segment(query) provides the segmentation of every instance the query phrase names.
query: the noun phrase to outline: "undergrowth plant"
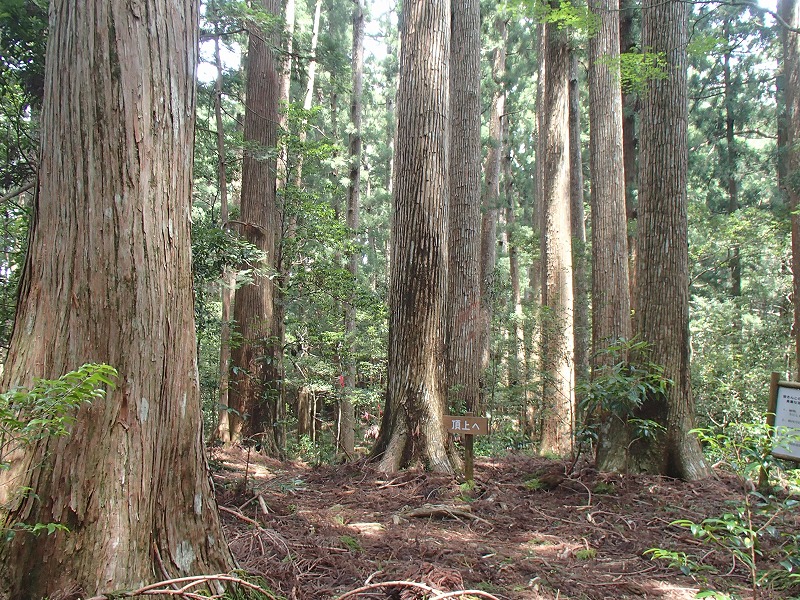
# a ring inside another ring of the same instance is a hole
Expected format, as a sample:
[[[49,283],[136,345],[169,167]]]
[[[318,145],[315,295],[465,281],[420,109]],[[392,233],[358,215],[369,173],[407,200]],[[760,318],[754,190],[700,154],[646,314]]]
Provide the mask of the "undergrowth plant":
[[[702,560],[717,550],[729,556],[734,565],[743,565],[747,572],[752,598],[759,598],[764,588],[785,589],[800,582],[800,535],[792,523],[800,501],[798,487],[772,484],[779,481],[786,482],[784,463],[770,455],[775,429],[765,424],[734,424],[719,432],[703,429],[693,430],[711,459],[716,460],[716,465],[738,476],[741,482],[740,495],[728,501],[730,508],[721,515],[704,519],[698,522],[690,519],[677,519],[670,524],[688,529],[695,538],[712,551],[701,558],[662,548],[654,548],[647,551],[653,559],[667,560],[671,566],[702,581],[702,571],[713,571],[714,567]],[[726,598],[730,596],[715,590],[701,590],[699,598]]]
[[[0,394],[0,471],[9,469],[14,453],[24,449],[36,441],[47,437],[67,435],[71,424],[75,421],[76,411],[81,405],[103,397],[108,389],[113,389],[117,371],[107,364],[87,364],[54,380],[39,379],[30,389],[18,388]],[[4,536],[12,535],[17,531],[24,531],[36,534],[43,532],[51,533],[65,529],[62,525],[54,523],[41,524],[4,523],[0,519],[0,534]],[[32,492],[21,488],[14,497]],[[0,506],[0,518],[3,518],[4,507]]]
[[[591,380],[579,385],[577,394],[580,399],[579,408],[583,424],[577,431],[578,448],[582,451],[591,447],[597,442],[601,425],[610,418],[622,420],[630,432],[631,445],[637,440],[655,437],[666,430],[662,425],[652,420],[638,418],[634,416],[648,395],[665,395],[672,381],[664,375],[664,367],[646,359],[650,346],[644,341],[620,339],[599,351],[602,367],[596,370]]]

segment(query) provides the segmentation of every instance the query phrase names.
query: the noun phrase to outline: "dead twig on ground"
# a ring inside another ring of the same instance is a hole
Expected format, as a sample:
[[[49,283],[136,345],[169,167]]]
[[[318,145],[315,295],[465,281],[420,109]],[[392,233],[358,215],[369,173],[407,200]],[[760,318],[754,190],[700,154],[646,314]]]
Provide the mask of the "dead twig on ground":
[[[418,589],[430,594],[430,600],[442,600],[450,598],[455,598],[469,595],[492,600],[500,600],[495,596],[479,590],[464,590],[444,592],[424,584],[410,581],[394,581],[388,582],[369,584],[347,592],[335,600],[342,600],[379,589],[387,587],[398,588],[396,587]]]
[[[419,518],[452,518],[458,520],[462,518],[476,521],[491,525],[490,522],[466,510],[442,505],[425,505],[421,507],[401,512],[400,516],[404,518],[418,517]]]
[[[268,591],[257,585],[237,577],[225,574],[217,574],[169,579],[144,586],[135,590],[127,591],[112,592],[92,597],[87,600],[107,600],[123,598],[133,598],[139,596],[149,596],[166,595],[187,598],[194,600],[209,600],[209,598],[223,598],[224,592],[210,596],[202,595],[189,590],[211,582],[232,584],[242,586],[276,600],[278,599]],[[172,586],[176,586],[183,584],[175,590]]]

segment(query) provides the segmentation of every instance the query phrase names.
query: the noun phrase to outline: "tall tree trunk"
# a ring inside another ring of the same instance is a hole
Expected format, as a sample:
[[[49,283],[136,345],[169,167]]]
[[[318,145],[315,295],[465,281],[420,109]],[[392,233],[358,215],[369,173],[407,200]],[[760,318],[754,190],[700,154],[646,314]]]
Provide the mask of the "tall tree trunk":
[[[536,115],[537,131],[535,153],[535,195],[531,222],[535,231],[541,233],[544,190],[544,177],[543,173],[545,140],[544,132],[545,128],[544,92],[547,72],[547,65],[545,59],[546,49],[545,26],[540,22],[537,26],[537,61]],[[544,311],[540,310],[539,316],[531,330],[529,347],[532,351],[527,363],[528,385],[532,391],[530,395],[536,399],[525,407],[523,422],[523,428],[525,435],[538,445],[541,440],[541,417],[543,402],[543,390],[540,383],[541,357],[542,315]],[[533,259],[529,268],[529,290],[531,304],[542,307],[542,288],[543,284],[542,271],[542,256]]]
[[[316,70],[317,66],[316,53],[318,43],[321,14],[322,0],[316,0],[312,29],[312,34],[309,63],[307,69],[307,80],[303,106],[304,111],[308,112],[312,108],[316,77]],[[298,421],[297,438],[313,434],[313,429],[315,422],[315,416],[314,411],[316,404],[308,401],[312,394],[305,384],[301,384],[297,392],[296,414]],[[302,187],[304,156],[301,152],[297,159],[297,163],[294,178],[295,187],[299,189]],[[305,117],[299,133],[300,146],[306,142],[308,126]],[[293,235],[294,227],[290,226],[288,231]]]
[[[735,139],[734,94],[731,79],[731,51],[728,47],[723,57],[723,75],[724,99],[726,115],[725,130],[726,144],[725,148],[726,186],[728,194],[727,214],[732,215],[739,209],[737,172],[737,153],[735,145]],[[731,290],[731,298],[737,298],[741,296],[741,262],[739,245],[735,244],[729,248],[729,267]],[[730,42],[730,32],[727,24],[723,27],[727,42]],[[737,318],[734,327],[738,332],[741,328],[741,320]]]
[[[231,442],[228,396],[230,365],[230,334],[231,306],[235,283],[235,273],[227,267],[223,270],[221,288],[221,301],[222,307],[220,341],[219,380],[219,405],[218,422],[215,435],[218,440],[227,445]],[[223,68],[220,53],[219,30],[215,25],[214,56],[217,77],[215,83],[215,101],[214,105],[217,134],[218,176],[221,227],[224,231],[228,231],[229,221],[227,179],[227,168],[224,124],[222,114],[223,78]]]
[[[505,98],[503,77],[505,72],[507,27],[505,16],[496,17],[495,24],[500,41],[493,53],[492,77],[496,86],[492,99],[489,127],[490,144],[484,166],[485,182],[481,228],[480,255],[480,315],[481,321],[480,334],[480,369],[482,380],[490,367],[495,276],[497,257],[497,223],[499,215],[499,201],[502,134],[502,120],[505,114]],[[485,404],[485,396],[490,392],[488,382],[482,381],[482,404]]]
[[[545,27],[545,77],[543,103],[544,115],[541,177],[542,203],[541,221],[542,289],[542,304],[547,310],[544,317],[541,345],[542,370],[544,382],[540,452],[565,456],[572,451],[574,420],[573,307],[572,263],[570,208],[568,96],[569,52],[566,32],[553,23],[546,23]]]
[[[596,34],[589,41],[590,148],[593,266],[593,322],[592,333],[594,353],[593,376],[601,376],[603,368],[627,358],[599,352],[620,338],[631,339],[631,319],[629,286],[626,205],[626,175],[619,167],[623,164],[624,148],[623,110],[619,68],[614,59],[619,56],[619,0],[591,0],[589,6],[593,14],[597,15],[600,26]],[[626,450],[614,441],[624,434],[624,415],[602,415],[597,457],[598,466],[603,470],[616,471],[624,468]]]
[[[355,239],[359,225],[359,202],[361,171],[362,140],[361,135],[362,113],[364,45],[364,18],[362,0],[353,0],[354,4],[353,16],[352,69],[352,95],[350,109],[351,132],[349,136],[349,178],[347,220],[347,225]],[[349,347],[345,375],[345,388],[341,403],[339,424],[340,446],[347,455],[353,457],[355,418],[352,398],[356,384],[355,336],[356,332],[356,297],[355,288],[345,307],[345,338]],[[355,287],[360,253],[353,250],[348,259],[348,269]]]
[[[420,462],[433,471],[454,472],[456,458],[445,428],[444,415],[446,396],[443,331],[448,277],[448,201],[449,105],[450,1],[410,0],[402,6],[400,70],[397,110],[397,128],[393,199],[394,221],[392,229],[388,375],[387,398],[380,432],[372,456],[379,461],[379,468],[388,472]]]
[[[79,410],[69,436],[34,440],[0,476],[2,495],[25,487],[31,492],[0,499],[7,506],[0,529],[15,523],[63,523],[71,531],[36,537],[19,532],[0,549],[0,595],[16,599],[37,599],[73,590],[85,596],[139,586],[164,577],[227,571],[233,563],[223,537],[203,450],[193,310],[189,220],[192,173],[198,13],[196,3],[145,1],[134,6],[120,0],[97,3],[51,1],[41,133],[41,162],[16,321],[2,383],[4,389],[31,385],[35,378],[55,378],[88,362],[105,362],[118,368],[117,389]]]
[[[479,382],[481,370],[480,349],[480,222],[481,182],[480,105],[480,0],[466,0],[457,6],[453,5],[451,21],[450,88],[450,136],[449,285],[447,319],[446,367],[450,405],[458,409],[464,408],[477,414],[481,411]]]
[[[278,367],[280,331],[275,330],[275,284],[271,274],[278,266],[278,235],[280,219],[276,198],[276,161],[274,153],[277,143],[279,75],[278,66],[267,43],[277,41],[266,39],[263,32],[254,32],[250,36],[248,51],[244,139],[248,145],[243,161],[240,219],[240,234],[266,255],[259,271],[253,273],[253,281],[239,288],[235,293],[234,316],[241,342],[232,350],[233,371],[229,393],[230,406],[237,412],[230,415],[232,440],[237,441],[255,436],[268,454],[277,456],[280,448],[276,424],[279,418],[280,386]],[[277,0],[263,0],[263,7],[275,15],[278,9]]]
[[[287,132],[289,128],[288,116],[289,106],[291,99],[291,79],[296,6],[295,0],[282,0],[284,4],[283,11],[283,37],[285,41],[284,47],[286,51],[281,60],[280,86],[278,91],[279,97],[279,129]],[[280,156],[277,167],[277,181],[276,185],[278,190],[284,190],[289,180],[289,159],[288,142],[283,142],[280,147]]]
[[[576,49],[570,47],[569,86],[569,119],[571,231],[573,251],[572,259],[573,269],[574,309],[574,352],[575,378],[576,382],[589,380],[589,327],[588,261],[585,226],[584,185],[581,140],[580,98],[579,79],[579,63]]]
[[[798,380],[800,380],[800,216],[797,211],[800,206],[800,35],[796,30],[800,27],[800,6],[796,0],[779,0],[779,12],[786,23],[796,31],[783,30],[782,34],[783,50],[783,64],[785,99],[786,144],[783,157],[786,167],[786,175],[784,179],[784,185],[791,213],[793,283],[795,362]]]
[[[513,329],[511,355],[509,374],[509,383],[515,396],[521,401],[522,408],[528,406],[530,400],[528,391],[526,365],[527,361],[525,339],[525,328],[520,279],[519,252],[516,230],[516,219],[513,187],[511,148],[508,135],[509,127],[509,119],[504,119],[504,147],[502,167],[503,174],[504,194],[506,201],[506,234],[509,258],[509,274],[511,289],[511,311],[513,315]]]
[[[638,187],[639,176],[638,169],[638,140],[637,125],[640,106],[637,93],[630,91],[622,95],[622,132],[623,159],[625,183],[625,199],[627,219],[632,226],[628,228],[628,237],[627,244],[629,256],[628,272],[629,276],[629,295],[632,312],[636,309],[633,305],[635,298],[635,253],[636,249],[635,240]],[[637,37],[635,31],[636,16],[640,12],[636,0],[619,0],[620,8],[619,18],[620,22],[619,26],[620,52],[625,54],[636,50],[637,44]]]
[[[694,403],[691,391],[689,355],[689,299],[687,197],[688,144],[687,139],[687,81],[688,5],[679,0],[646,0],[643,9],[643,46],[654,52],[664,52],[667,77],[650,82],[642,113],[640,201],[638,219],[639,226],[637,258],[637,335],[651,346],[652,360],[663,365],[664,375],[673,382],[666,394],[649,395],[635,416],[640,419],[655,421],[666,429],[654,439],[630,432],[634,439],[621,439],[616,442],[630,448],[628,470],[655,473],[691,480],[708,476],[709,470],[696,439],[690,432],[694,423]]]
[[[316,57],[319,35],[319,29],[321,17],[322,0],[316,0],[315,9],[312,27],[312,33],[309,64],[307,70],[307,82],[304,96],[303,109],[307,112],[311,110],[313,103],[313,98],[315,87],[317,63]],[[295,185],[299,188],[302,184],[302,175],[304,159],[302,152],[297,158],[297,163],[295,177]],[[308,125],[304,117],[302,127],[299,133],[299,137],[301,145],[306,142]]]

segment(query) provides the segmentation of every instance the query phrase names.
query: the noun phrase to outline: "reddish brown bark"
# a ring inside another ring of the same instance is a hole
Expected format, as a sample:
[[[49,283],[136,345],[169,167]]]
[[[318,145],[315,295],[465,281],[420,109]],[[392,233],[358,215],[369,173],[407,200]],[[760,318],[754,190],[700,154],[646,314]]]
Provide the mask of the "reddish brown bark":
[[[640,202],[638,218],[639,228],[637,243],[637,335],[651,346],[650,359],[664,366],[664,375],[673,382],[666,394],[649,395],[635,417],[655,421],[666,430],[654,439],[617,439],[616,443],[630,449],[627,464],[627,470],[656,473],[687,479],[706,477],[709,472],[696,438],[689,433],[694,423],[694,403],[691,391],[689,355],[689,299],[687,193],[688,144],[687,67],[688,5],[678,0],[646,0],[643,9],[643,45],[652,51],[665,53],[667,77],[650,82],[642,113]]]
[[[254,32],[249,41],[247,71],[247,97],[245,109],[244,139],[247,146],[243,161],[241,203],[239,225],[241,235],[264,253],[265,259],[259,270],[252,274],[252,282],[239,288],[235,293],[234,318],[241,341],[231,352],[232,372],[229,393],[229,406],[237,412],[230,415],[231,438],[235,441],[253,437],[271,455],[279,454],[280,444],[277,426],[281,402],[280,378],[281,330],[274,324],[281,319],[276,313],[276,288],[273,275],[279,265],[278,248],[280,220],[276,197],[276,161],[274,154],[277,142],[279,75],[277,63],[262,32]],[[274,13],[278,11],[277,0],[264,0],[264,8]]]
[[[800,380],[800,217],[797,213],[800,201],[800,35],[795,31],[790,31],[784,28],[782,33],[785,106],[785,114],[784,118],[786,141],[783,151],[783,159],[785,166],[785,175],[781,182],[787,196],[788,202],[792,211],[791,224],[793,284],[795,363],[798,380]],[[800,6],[796,0],[782,0],[779,4],[779,12],[785,22],[796,30],[800,27]]]
[[[383,471],[392,471],[420,462],[434,471],[453,472],[456,460],[446,432],[443,418],[446,399],[443,329],[448,276],[447,245],[448,217],[448,193],[450,1],[412,0],[403,4],[401,23],[401,50],[397,113],[397,132],[393,179],[394,224],[392,229],[388,377],[387,399],[380,434],[372,454]]]
[[[63,523],[71,531],[35,537],[19,533],[1,549],[0,593],[14,599],[41,598],[75,590],[84,596],[137,586],[170,576],[226,571],[233,565],[219,522],[203,450],[190,259],[190,213],[198,6],[193,2],[139,1],[73,2],[58,0],[51,3],[39,181],[15,327],[2,388],[30,385],[34,377],[54,378],[87,362],[107,362],[119,370],[118,385],[106,398],[80,410],[70,436],[37,441],[16,459],[11,470],[0,474],[0,488],[5,496],[25,485],[33,493],[14,497],[3,523]]]
[[[541,178],[542,202],[541,222],[542,286],[542,304],[547,310],[543,318],[541,345],[541,356],[544,382],[541,413],[542,429],[540,452],[565,455],[572,451],[574,420],[573,313],[572,246],[570,222],[568,92],[569,53],[566,35],[556,24],[545,24],[545,75],[543,101],[544,118],[542,132]]]
[[[450,405],[478,413],[480,409],[480,393],[479,384],[481,371],[480,350],[480,226],[481,178],[480,123],[480,1],[466,0],[453,8],[451,22],[450,89],[451,139],[450,150],[450,195],[448,325],[446,350],[447,354],[447,381]]]

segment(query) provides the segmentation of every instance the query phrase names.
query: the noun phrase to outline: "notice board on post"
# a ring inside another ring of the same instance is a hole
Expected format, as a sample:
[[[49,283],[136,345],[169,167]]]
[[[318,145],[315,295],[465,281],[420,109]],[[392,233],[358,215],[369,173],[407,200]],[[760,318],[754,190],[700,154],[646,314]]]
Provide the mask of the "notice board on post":
[[[770,397],[768,413],[768,424],[774,427],[772,447],[773,456],[784,459],[800,462],[800,383],[796,382],[780,381],[779,373],[773,373],[770,385]]]

